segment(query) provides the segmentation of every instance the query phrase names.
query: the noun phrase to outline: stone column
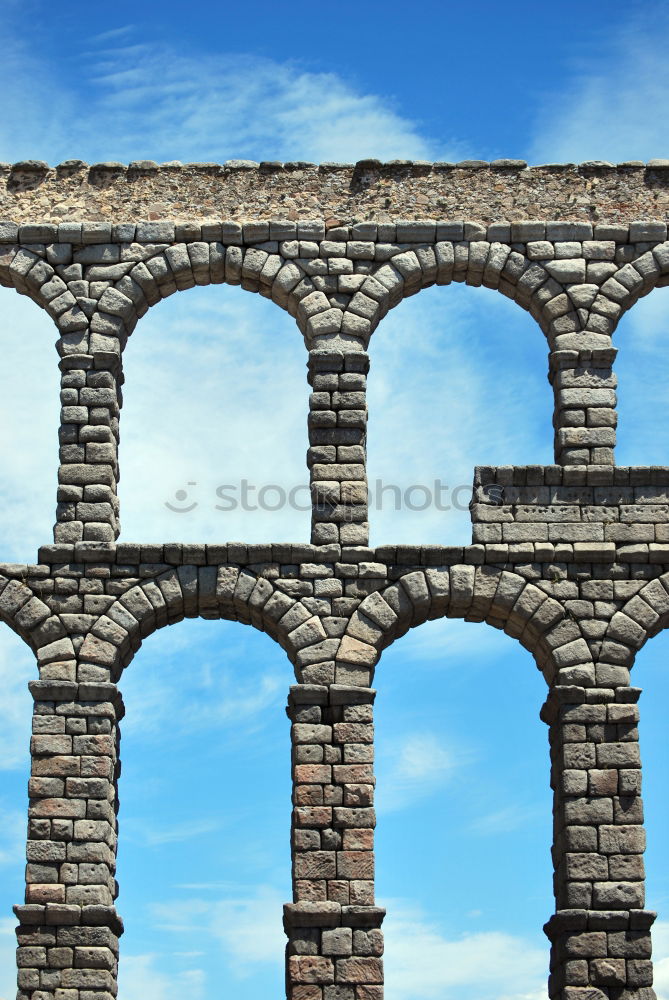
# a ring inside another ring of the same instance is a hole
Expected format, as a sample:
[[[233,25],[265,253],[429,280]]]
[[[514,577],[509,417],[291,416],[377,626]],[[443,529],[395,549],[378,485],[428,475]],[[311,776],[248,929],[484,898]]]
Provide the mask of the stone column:
[[[25,904],[14,908],[18,919],[18,1000],[112,1000],[117,991],[118,939],[123,929],[115,910],[116,784],[118,769],[118,722],[124,711],[116,686],[110,683],[45,680],[30,683],[35,702],[33,725]]]
[[[363,687],[297,685],[291,688],[287,712],[292,722],[293,813],[292,842],[294,902],[284,907],[284,925],[287,936],[287,1000],[381,1000],[383,995],[382,936],[380,928],[385,911],[375,906],[373,836],[375,817],[373,806],[373,732],[372,709],[375,692]]]
[[[609,366],[602,362],[573,366],[563,360],[557,370],[552,370],[550,376],[554,388],[555,404],[553,424],[555,431],[555,462],[564,465],[613,465],[617,423],[616,402],[616,377]]]
[[[119,533],[117,486],[118,478],[118,421],[120,405],[120,358],[105,355],[105,367],[101,367],[101,357],[87,354],[66,354],[61,360],[61,393],[60,458],[57,517],[54,533],[55,542],[71,543],[81,541],[113,542]]]
[[[554,1000],[604,1000],[623,997],[627,1000],[653,1000],[650,928],[656,915],[645,909],[643,852],[645,845],[641,791],[641,776],[637,730],[639,689],[624,686],[591,688],[568,685],[553,688],[542,710],[542,719],[549,724],[554,796],[554,854],[556,911],[544,928],[552,944],[549,995]]]
[[[312,544],[367,545],[369,533],[367,503],[366,462],[366,375],[369,365],[368,355],[361,351],[343,352],[318,350],[309,352],[309,380],[313,390],[310,399],[308,461],[311,473],[312,503]]]

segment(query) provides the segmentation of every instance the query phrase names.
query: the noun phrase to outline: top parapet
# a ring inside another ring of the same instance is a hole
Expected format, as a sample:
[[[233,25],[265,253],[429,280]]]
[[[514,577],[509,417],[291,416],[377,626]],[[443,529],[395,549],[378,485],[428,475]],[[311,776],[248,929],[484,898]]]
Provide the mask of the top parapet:
[[[529,219],[627,223],[638,220],[669,218],[669,160],[632,161],[616,164],[600,161],[529,166],[522,160],[501,159],[490,162],[471,160],[455,163],[397,160],[384,163],[371,159],[349,164],[228,160],[224,164],[136,161],[128,165],[112,162],[89,164],[72,159],[53,167],[36,160],[0,165],[0,217],[20,223],[37,221],[55,223],[66,220],[115,221],[174,219],[224,219],[240,221],[274,217],[292,219],[321,217],[331,224],[398,219],[464,217],[483,223]]]

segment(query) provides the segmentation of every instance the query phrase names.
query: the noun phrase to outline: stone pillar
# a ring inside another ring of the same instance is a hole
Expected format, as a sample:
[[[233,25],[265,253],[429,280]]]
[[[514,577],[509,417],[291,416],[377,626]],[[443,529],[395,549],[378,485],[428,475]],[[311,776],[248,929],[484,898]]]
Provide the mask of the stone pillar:
[[[293,884],[294,902],[284,907],[284,925],[288,939],[286,962],[288,1000],[381,1000],[383,993],[383,940],[380,928],[385,912],[374,904],[373,720],[372,709],[375,692],[369,689],[341,686],[296,685],[291,688],[287,712],[292,722],[293,813],[292,828]]]
[[[109,355],[106,368],[101,368],[101,358],[86,354],[65,354],[61,360],[61,393],[60,458],[57,517],[54,533],[55,542],[72,543],[82,541],[113,542],[119,533],[117,486],[118,478],[118,421],[120,405],[120,380],[116,355]]]
[[[309,380],[313,390],[310,398],[308,463],[310,468],[313,507],[311,541],[315,544],[367,545],[369,533],[367,502],[366,463],[366,376],[369,366],[368,354],[360,351],[349,352],[317,350],[309,353]]]
[[[553,851],[556,912],[544,927],[551,944],[550,1000],[653,1000],[650,928],[656,915],[644,909],[644,837],[637,721],[639,688],[589,688],[567,685],[553,688],[542,710],[542,719],[549,724],[554,796],[554,840]]]
[[[564,465],[613,465],[617,423],[616,402],[616,377],[609,366],[599,361],[588,366],[573,366],[566,362],[566,366],[551,371],[550,377],[554,388],[555,404],[553,421],[555,432],[555,462]],[[555,353],[550,360],[555,361]]]
[[[115,684],[48,680],[30,683],[35,702],[33,725],[25,904],[14,908],[18,919],[18,1000],[112,1000],[117,990],[118,939],[123,929],[115,910],[116,884],[115,879],[118,735],[117,723],[124,711]]]

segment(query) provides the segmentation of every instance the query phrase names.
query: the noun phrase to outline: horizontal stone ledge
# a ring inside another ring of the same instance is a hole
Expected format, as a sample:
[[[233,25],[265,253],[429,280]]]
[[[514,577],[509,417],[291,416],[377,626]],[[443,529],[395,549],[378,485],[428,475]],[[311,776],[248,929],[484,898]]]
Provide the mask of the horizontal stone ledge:
[[[299,927],[328,927],[345,926],[357,928],[380,928],[386,914],[385,908],[374,906],[343,905],[333,902],[326,902],[304,901],[284,905],[284,927],[288,933],[290,928]]]
[[[376,928],[380,927],[386,914],[386,909],[382,907],[370,906],[342,905],[342,925],[354,927],[371,927]]]
[[[77,683],[73,681],[61,680],[33,680],[28,683],[29,689],[35,701],[73,701],[77,699],[78,687]]]
[[[641,693],[641,689],[629,687],[610,688],[606,687],[582,687],[578,685],[555,685],[551,689],[540,711],[540,717],[546,724],[550,725],[556,722],[560,716],[560,711],[563,706],[610,704],[632,704],[637,701]]]
[[[21,925],[41,925],[46,923],[46,906],[39,904],[21,904],[13,906],[13,911]]]
[[[374,702],[376,695],[376,690],[366,687],[336,684],[332,684],[329,688],[330,705],[337,705],[364,704],[370,704]]]
[[[649,929],[653,924],[657,917],[657,912],[644,909],[633,909],[629,911],[630,913],[630,927],[634,930],[642,930]]]
[[[320,256],[392,263],[402,252],[428,245],[462,243],[472,246],[501,244],[527,252],[531,260],[540,261],[559,281],[567,267],[577,267],[580,275],[584,274],[585,261],[590,260],[603,241],[610,243],[611,258],[616,247],[643,244],[645,249],[663,244],[667,238],[667,224],[657,220],[593,224],[580,221],[558,220],[524,220],[493,217],[494,221],[472,218],[400,218],[390,221],[349,222],[337,219],[333,225],[323,218],[304,218],[291,222],[267,216],[261,219],[243,216],[236,220],[226,217],[213,217],[203,211],[197,217],[186,220],[176,213],[151,221],[143,220],[140,209],[138,220],[98,222],[72,219],[60,222],[0,220],[0,243],[16,250],[24,248],[43,256],[48,247],[66,244],[75,248],[80,263],[103,263],[95,257],[96,246],[105,249],[136,244],[151,245],[158,251],[178,245],[201,244],[254,248],[272,254],[278,253],[290,260],[298,256],[297,250],[284,253],[281,244],[310,242],[320,246]],[[596,348],[584,341],[579,353],[601,361],[615,359],[617,349],[602,343]],[[568,368],[570,359],[578,358],[579,350],[573,346],[551,351],[551,369]],[[570,261],[553,260],[552,245],[566,242],[578,244]],[[384,247],[382,257],[375,253],[377,247]],[[81,256],[81,248],[87,248],[85,257]]]
[[[304,901],[295,903],[285,904],[283,908],[284,929],[296,927],[335,927],[341,925],[342,909],[341,903],[322,901]]]
[[[38,557],[41,564],[50,565],[91,562],[117,563],[125,565],[168,566],[203,566],[244,565],[275,562],[288,564],[301,563],[333,563],[341,558],[342,548],[339,544],[315,545],[308,543],[244,543],[240,542],[191,544],[185,543],[137,543],[78,542],[72,543],[47,544],[40,547]],[[16,565],[15,575],[30,575],[31,567]]]
[[[669,466],[558,465],[537,465],[515,466],[476,466],[474,472],[474,486],[529,487],[552,486],[631,486],[641,490],[659,486],[669,486]],[[478,502],[499,505],[504,503],[503,496],[482,493]]]
[[[328,688],[325,686],[310,684],[299,684],[290,686],[289,697],[289,703],[293,704],[312,705],[326,705],[328,702]]]
[[[90,926],[107,926],[119,936],[123,935],[124,927],[123,922],[116,910],[115,906],[97,905],[86,905],[82,906],[82,924]]]
[[[41,702],[109,702],[114,703],[120,700],[120,692],[115,684],[107,682],[78,682],[63,680],[47,680],[30,680],[28,686],[34,700]]]
[[[631,920],[630,912],[625,910],[604,910],[600,911],[588,911],[588,930],[624,930],[629,929]]]
[[[114,906],[98,905],[80,905],[55,903],[44,904],[18,904],[13,907],[13,911],[22,925],[46,925],[51,926],[68,925],[105,926],[110,928],[117,936],[121,936],[124,930],[123,923]]]
[[[590,910],[575,908],[559,910],[553,914],[544,926],[544,932],[551,941],[565,934],[584,932],[591,930],[621,930],[629,928],[631,930],[649,930],[658,915],[655,911],[635,909],[625,910]]]
[[[451,170],[478,171],[484,169],[545,171],[571,173],[582,171],[613,170],[669,170],[669,160],[660,157],[647,160],[631,160],[615,162],[600,160],[588,160],[577,163],[551,163],[529,164],[526,160],[517,158],[475,159],[471,158],[458,161],[437,161],[410,159],[396,159],[383,161],[375,158],[366,158],[353,162],[324,161],[319,163],[311,161],[256,161],[248,159],[231,159],[220,162],[197,162],[138,160],[126,164],[118,161],[102,161],[91,164],[79,159],[69,159],[52,166],[45,161],[35,159],[0,163],[0,173],[84,172],[88,171],[104,173],[137,172],[151,173],[157,171],[212,174],[217,172],[302,170],[317,171],[369,170],[402,171],[413,168],[438,171]]]

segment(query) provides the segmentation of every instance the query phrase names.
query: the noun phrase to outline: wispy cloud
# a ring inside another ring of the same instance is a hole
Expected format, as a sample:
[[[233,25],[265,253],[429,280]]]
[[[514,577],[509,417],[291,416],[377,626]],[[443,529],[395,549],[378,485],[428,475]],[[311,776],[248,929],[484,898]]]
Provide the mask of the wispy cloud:
[[[124,832],[127,839],[139,842],[148,847],[153,847],[168,844],[182,843],[199,838],[220,829],[223,824],[220,819],[192,819],[157,829],[147,821],[129,817],[124,820]]]
[[[29,759],[29,744],[31,729],[32,699],[28,689],[28,681],[37,678],[37,668],[34,656],[27,646],[16,636],[3,624],[0,628],[0,689],[2,693],[0,700],[0,770],[14,770],[28,767]]]
[[[571,73],[545,99],[530,156],[532,162],[579,161],[589,159],[602,159],[617,162],[633,159],[644,160],[667,155],[666,135],[669,129],[669,70],[665,56],[669,33],[669,19],[665,10],[658,8],[650,21],[645,14],[634,14],[601,32],[598,45],[591,45],[581,58],[572,58]]]
[[[433,491],[436,478],[450,489],[443,494],[442,511],[433,502],[427,509],[411,511],[403,500],[401,510],[396,512],[392,495],[379,511],[373,503],[370,518],[373,542],[468,544],[472,540],[469,507],[474,464],[522,464],[552,460],[551,398],[545,385],[546,349],[543,335],[532,318],[498,293],[456,284],[447,288],[433,288],[403,302],[386,317],[372,338],[369,383],[369,480],[373,490],[378,480],[386,484],[397,483],[403,489],[419,483]],[[499,330],[505,329],[503,354],[499,349]],[[419,507],[422,499],[418,493],[411,501]]]
[[[335,72],[309,72],[296,60],[284,61],[223,52],[214,57],[179,52],[163,44],[130,42],[127,46],[99,50],[91,60],[90,78],[98,98],[98,110],[113,133],[114,155],[137,157],[138,147],[155,157],[172,158],[185,146],[196,159],[224,159],[233,156],[269,159],[356,160],[363,156],[426,158],[463,148],[463,143],[425,139],[416,124],[405,119],[395,109],[391,98],[359,90]],[[142,124],[134,134],[122,127],[128,116]]]
[[[168,728],[172,739],[225,730],[229,737],[249,737],[266,726],[273,713],[281,712],[288,684],[292,682],[292,669],[282,650],[270,639],[235,623],[217,622],[213,624],[184,622],[157,633],[143,647],[124,675],[123,690],[128,712],[123,723],[123,732],[143,741],[162,740]],[[261,650],[265,653],[265,665],[245,677],[233,665],[255,659]],[[188,679],[184,684],[183,660],[188,661]]]
[[[438,670],[442,675],[452,669],[460,669],[462,653],[470,653],[475,640],[478,655],[488,654],[492,650],[498,650],[502,656],[512,641],[501,631],[492,627],[482,627],[477,623],[466,622],[461,619],[441,619],[425,622],[420,628],[412,629],[383,652],[377,671],[389,670],[391,662],[405,662],[408,658],[422,669]],[[528,666],[533,663],[528,652]]]
[[[103,32],[97,34],[90,39],[92,44],[103,45],[109,42],[118,40],[132,34],[134,29],[132,25],[126,25]]]
[[[305,374],[306,352],[294,321],[271,302],[238,289],[216,286],[174,296],[143,318],[126,349],[124,401],[120,455],[123,471],[120,487],[124,539],[161,540],[169,537],[185,541],[217,540],[274,541],[308,539],[310,512],[289,506],[272,510],[280,497],[275,489],[259,496],[259,491],[270,484],[281,487],[287,495],[292,487],[308,483],[306,464],[308,387]],[[224,486],[235,487],[224,492],[236,502],[234,510],[218,489]],[[244,479],[250,485],[246,501],[239,486]]]
[[[58,461],[59,383],[58,356],[54,347],[57,331],[50,317],[33,302],[12,289],[0,288],[3,327],[12,334],[5,343],[4,362],[0,371],[0,420],[3,430],[0,440],[0,535],[2,542],[0,557],[1,561],[34,562],[37,557],[37,546],[50,542],[55,515]]]
[[[15,934],[16,920],[12,918],[1,918],[0,923],[0,1000],[13,1000],[16,994],[16,950],[17,944]]]
[[[119,965],[119,987],[125,1000],[181,1000],[185,996],[197,1000],[205,996],[205,972],[199,968],[167,973],[163,972],[167,956],[155,953],[136,955],[124,955]]]
[[[481,816],[472,822],[471,827],[472,832],[486,836],[495,836],[508,833],[535,822],[541,817],[545,815],[545,808],[536,806],[514,803],[502,808]]]
[[[282,906],[285,901],[279,891],[270,885],[262,885],[239,887],[239,894],[216,900],[206,899],[180,900],[176,903],[154,904],[151,908],[153,918],[163,931],[182,935],[196,929],[214,939],[223,950],[235,976],[241,979],[250,977],[258,965],[283,966],[285,938],[281,925]]]
[[[467,755],[449,748],[435,733],[421,732],[404,736],[401,740],[382,742],[379,748],[379,781],[377,797],[378,812],[391,812],[405,808],[436,792],[451,779],[455,771],[462,766]]]
[[[25,812],[7,806],[5,802],[0,801],[0,865],[11,865],[20,866],[25,857],[26,824],[27,825]]]
[[[669,411],[669,361],[667,350],[669,339],[669,290],[663,288],[654,290],[638,302],[623,318],[616,332],[615,342],[619,352],[616,361],[616,370],[618,378],[618,434],[617,462],[622,465],[631,464],[666,464],[669,451],[669,425],[666,416]]]
[[[669,1000],[669,921],[664,920],[656,922],[652,929],[654,972],[654,986],[658,1000]]]
[[[385,903],[388,913],[384,926],[386,945],[385,961],[386,977],[386,994],[389,1000],[480,1000],[546,1000],[545,981],[548,963],[548,948],[542,948],[534,939],[526,939],[498,930],[462,934],[459,938],[447,938],[435,920],[407,900],[393,900]]]
[[[337,72],[312,72],[295,59],[284,61],[225,51],[213,56],[164,43],[141,41],[131,27],[120,27],[91,38],[88,51],[78,53],[81,89],[79,93],[30,48],[23,33],[6,22],[3,32],[3,63],[0,80],[5,82],[6,101],[3,110],[4,136],[0,135],[0,156],[11,159],[35,155],[52,161],[77,155],[90,160],[154,158],[158,160],[224,160],[230,158],[354,161],[363,157],[433,159],[458,159],[468,155],[467,145],[456,137],[428,138],[418,123],[407,119],[397,110],[391,95],[362,90]],[[48,90],[49,104],[39,97]]]

